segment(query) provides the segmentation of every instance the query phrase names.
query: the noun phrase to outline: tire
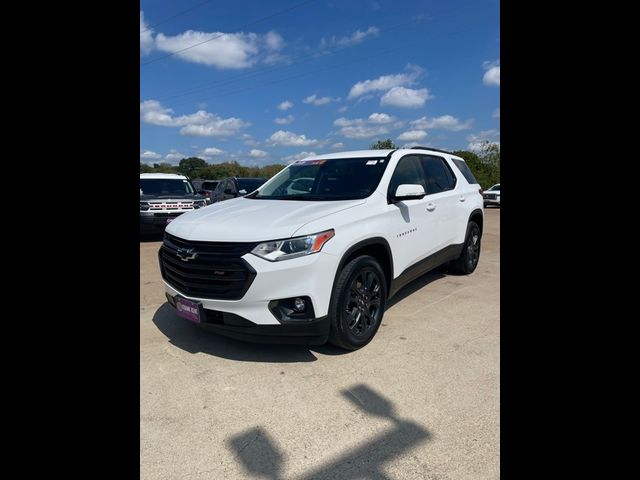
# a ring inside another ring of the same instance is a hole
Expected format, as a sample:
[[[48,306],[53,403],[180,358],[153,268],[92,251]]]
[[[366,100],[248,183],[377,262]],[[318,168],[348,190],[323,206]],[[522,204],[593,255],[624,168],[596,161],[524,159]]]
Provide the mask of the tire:
[[[476,268],[480,257],[481,237],[481,232],[476,222],[470,221],[468,225],[462,252],[459,258],[451,262],[452,269],[458,273],[465,274],[471,274]]]
[[[342,270],[337,277],[332,294],[329,311],[330,319],[330,328],[329,343],[340,348],[348,350],[356,350],[368,344],[374,337],[382,321],[386,302],[387,288],[384,272],[375,258],[364,255],[351,260]]]

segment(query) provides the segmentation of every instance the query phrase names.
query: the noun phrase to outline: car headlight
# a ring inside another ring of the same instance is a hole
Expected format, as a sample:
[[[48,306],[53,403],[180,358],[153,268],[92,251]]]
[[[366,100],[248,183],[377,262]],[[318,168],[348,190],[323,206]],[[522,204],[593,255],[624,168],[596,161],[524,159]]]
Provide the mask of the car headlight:
[[[287,239],[264,242],[256,246],[250,253],[270,261],[277,261],[295,258],[319,252],[325,243],[335,235],[334,229],[306,236]]]
[[[146,211],[150,208],[148,203],[140,201],[140,211]]]
[[[195,209],[197,209],[203,207],[207,205],[206,200],[195,200],[193,203],[194,210]]]

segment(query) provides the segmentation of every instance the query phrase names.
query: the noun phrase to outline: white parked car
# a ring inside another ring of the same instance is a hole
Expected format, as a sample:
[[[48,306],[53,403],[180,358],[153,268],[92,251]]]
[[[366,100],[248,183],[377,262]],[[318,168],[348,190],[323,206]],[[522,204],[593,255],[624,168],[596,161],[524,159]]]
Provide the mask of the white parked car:
[[[491,205],[495,205],[500,206],[500,184],[496,184],[483,193],[483,197],[484,207]]]
[[[206,199],[203,195],[197,194],[188,177],[176,174],[156,173],[140,173],[140,232],[162,231],[169,222],[173,221],[176,217],[188,211],[192,211],[207,205]]]
[[[483,203],[480,187],[463,159],[440,150],[418,147],[413,149],[354,151],[317,156],[291,164],[251,194],[185,213],[167,226],[159,257],[167,298],[181,316],[226,335],[243,339],[319,344],[327,341],[346,349],[357,349],[371,341],[381,324],[386,303],[402,286],[439,265],[450,262],[453,268],[464,274],[472,273],[478,264],[483,224]],[[298,190],[289,187],[302,179],[313,179],[311,187]]]

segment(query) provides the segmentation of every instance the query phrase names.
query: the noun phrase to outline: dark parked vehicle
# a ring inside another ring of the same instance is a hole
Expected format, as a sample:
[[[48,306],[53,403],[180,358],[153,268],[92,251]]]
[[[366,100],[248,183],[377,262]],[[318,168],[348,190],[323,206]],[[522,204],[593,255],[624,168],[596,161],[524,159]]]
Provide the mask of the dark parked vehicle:
[[[252,192],[264,184],[267,180],[266,178],[244,177],[231,177],[219,181],[217,186],[211,197],[212,203],[218,202],[241,196],[243,196]]]
[[[212,195],[216,188],[219,183],[219,180],[210,180],[196,179],[191,181],[198,193],[206,197],[208,203],[212,203]]]

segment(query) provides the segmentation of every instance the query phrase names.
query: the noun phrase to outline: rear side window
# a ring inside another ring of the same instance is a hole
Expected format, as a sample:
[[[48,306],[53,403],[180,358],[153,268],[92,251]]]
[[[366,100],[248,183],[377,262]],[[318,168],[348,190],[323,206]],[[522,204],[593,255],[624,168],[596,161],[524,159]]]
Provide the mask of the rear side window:
[[[432,194],[450,190],[454,188],[456,182],[448,166],[442,158],[431,156],[423,156],[421,159],[426,178],[427,186],[426,191],[428,194]]]
[[[463,160],[452,158],[452,160],[457,167],[468,182],[470,184],[480,184],[475,178],[473,174],[467,165]]]

